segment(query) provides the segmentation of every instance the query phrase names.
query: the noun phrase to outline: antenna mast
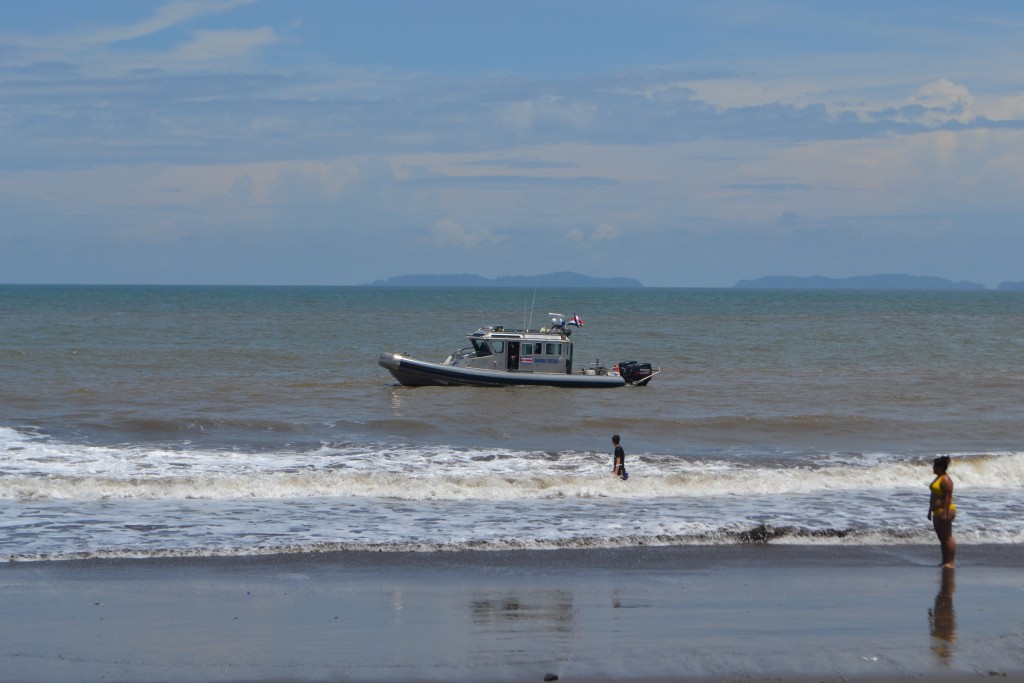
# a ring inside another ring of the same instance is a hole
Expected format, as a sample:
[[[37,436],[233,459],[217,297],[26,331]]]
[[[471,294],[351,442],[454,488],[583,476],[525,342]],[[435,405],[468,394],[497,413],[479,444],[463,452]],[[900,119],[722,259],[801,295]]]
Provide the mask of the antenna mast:
[[[533,296],[533,301],[531,305],[530,312],[529,321],[526,325],[526,330],[529,330],[532,323],[532,317],[535,304],[537,288],[536,283],[535,285]]]

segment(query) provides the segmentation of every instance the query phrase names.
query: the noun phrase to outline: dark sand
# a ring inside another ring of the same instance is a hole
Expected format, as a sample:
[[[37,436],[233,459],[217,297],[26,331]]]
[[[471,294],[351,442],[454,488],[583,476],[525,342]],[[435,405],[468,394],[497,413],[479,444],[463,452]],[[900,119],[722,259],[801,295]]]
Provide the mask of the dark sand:
[[[640,680],[774,681],[1024,681],[1024,546],[971,546],[961,540],[960,565],[953,573],[937,568],[938,546],[847,547],[750,545],[746,546],[449,553],[346,553],[236,558],[9,563],[0,567],[0,681],[96,681],[543,681],[546,673],[565,681]]]

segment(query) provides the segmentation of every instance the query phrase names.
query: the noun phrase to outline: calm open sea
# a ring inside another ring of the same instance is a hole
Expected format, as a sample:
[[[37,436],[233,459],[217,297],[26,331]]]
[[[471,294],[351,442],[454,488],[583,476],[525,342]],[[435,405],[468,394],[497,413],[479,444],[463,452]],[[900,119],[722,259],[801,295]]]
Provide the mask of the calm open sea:
[[[952,454],[960,542],[1024,543],[1024,292],[880,292],[671,289],[561,289],[557,290],[406,288],[1,286],[0,296],[0,559],[239,554],[360,549],[548,548],[745,542],[881,544],[934,543],[926,512],[931,459]],[[606,389],[401,388],[376,361],[381,351],[401,351],[426,360],[443,360],[480,325],[541,326],[553,312],[581,315],[575,362],[646,360],[663,369],[647,388]],[[610,475],[611,434],[621,433],[631,479],[622,483]]]

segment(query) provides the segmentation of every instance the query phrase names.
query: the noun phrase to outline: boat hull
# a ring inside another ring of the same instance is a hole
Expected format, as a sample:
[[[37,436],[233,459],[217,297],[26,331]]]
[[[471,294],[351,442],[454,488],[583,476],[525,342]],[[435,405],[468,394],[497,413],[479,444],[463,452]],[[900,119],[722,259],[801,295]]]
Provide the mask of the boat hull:
[[[406,386],[548,386],[572,388],[613,388],[625,386],[627,382],[619,375],[558,374],[476,369],[446,365],[417,360],[395,353],[382,353],[378,361],[379,365],[387,369],[398,382]]]

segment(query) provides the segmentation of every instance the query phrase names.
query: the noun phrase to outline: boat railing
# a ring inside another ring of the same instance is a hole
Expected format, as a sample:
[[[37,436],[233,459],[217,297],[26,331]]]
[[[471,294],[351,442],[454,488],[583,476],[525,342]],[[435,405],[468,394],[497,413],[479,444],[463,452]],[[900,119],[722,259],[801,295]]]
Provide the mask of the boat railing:
[[[477,357],[477,351],[472,347],[462,347],[446,359],[444,364],[449,366],[463,364],[468,359]]]

